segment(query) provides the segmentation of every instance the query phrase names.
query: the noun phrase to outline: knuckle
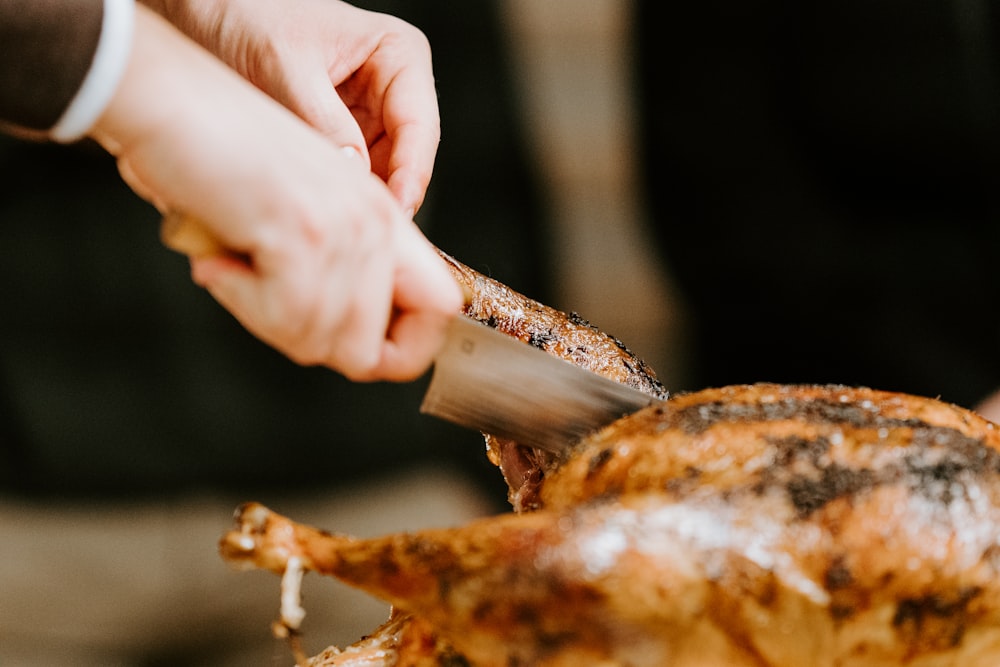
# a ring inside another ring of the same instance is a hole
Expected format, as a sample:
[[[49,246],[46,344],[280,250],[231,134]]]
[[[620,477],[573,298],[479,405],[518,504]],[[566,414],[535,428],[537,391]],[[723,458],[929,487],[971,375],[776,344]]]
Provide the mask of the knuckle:
[[[385,20],[384,39],[390,42],[397,42],[408,49],[416,49],[425,54],[430,54],[431,50],[429,39],[423,31],[414,25],[398,17],[384,14]]]
[[[359,347],[339,350],[332,358],[332,366],[348,379],[357,382],[371,381],[377,377],[376,372],[379,365],[380,350],[375,346]]]

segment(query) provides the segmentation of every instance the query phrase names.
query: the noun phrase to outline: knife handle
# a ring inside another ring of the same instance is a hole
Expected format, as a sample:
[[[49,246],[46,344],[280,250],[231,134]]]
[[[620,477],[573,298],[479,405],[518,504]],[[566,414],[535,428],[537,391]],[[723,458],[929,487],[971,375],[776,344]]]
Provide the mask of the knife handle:
[[[160,239],[165,246],[190,258],[198,258],[212,256],[233,255],[232,251],[228,249],[197,219],[182,213],[171,211],[164,216],[160,226]]]
[[[165,246],[192,259],[216,256],[242,257],[239,254],[227,248],[199,220],[189,215],[171,210],[163,217],[160,227],[160,239]],[[463,292],[464,305],[468,306],[473,302],[474,296],[472,288],[463,282],[457,281]]]

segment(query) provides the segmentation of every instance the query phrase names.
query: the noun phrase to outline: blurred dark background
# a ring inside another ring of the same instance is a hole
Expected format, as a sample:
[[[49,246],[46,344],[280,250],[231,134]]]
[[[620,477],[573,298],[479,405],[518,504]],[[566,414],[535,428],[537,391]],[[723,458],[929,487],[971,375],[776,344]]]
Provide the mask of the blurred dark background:
[[[1000,4],[986,0],[894,0],[796,3],[711,1],[694,3],[639,2],[635,24],[638,118],[644,185],[661,252],[689,309],[690,372],[696,386],[762,381],[846,383],[934,396],[969,407],[1000,386],[1000,275],[996,270],[1000,233],[997,191],[1000,175],[1000,41]]]

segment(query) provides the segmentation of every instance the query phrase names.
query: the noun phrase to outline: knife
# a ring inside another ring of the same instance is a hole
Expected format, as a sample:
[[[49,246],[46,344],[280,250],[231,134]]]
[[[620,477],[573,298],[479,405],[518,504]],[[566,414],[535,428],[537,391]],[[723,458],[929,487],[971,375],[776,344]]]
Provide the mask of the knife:
[[[493,329],[465,315],[456,315],[449,324],[444,345],[435,358],[431,380],[420,408],[421,412],[463,426],[559,454],[587,435],[625,415],[659,401],[655,397],[582,368]],[[167,247],[192,257],[229,253],[199,221],[183,214],[167,213],[161,225],[161,240]]]
[[[560,454],[587,435],[624,416],[658,401],[655,397],[587,370],[495,330],[467,316],[457,314],[449,324],[444,346],[435,358],[431,380],[421,407],[422,412],[456,424]]]

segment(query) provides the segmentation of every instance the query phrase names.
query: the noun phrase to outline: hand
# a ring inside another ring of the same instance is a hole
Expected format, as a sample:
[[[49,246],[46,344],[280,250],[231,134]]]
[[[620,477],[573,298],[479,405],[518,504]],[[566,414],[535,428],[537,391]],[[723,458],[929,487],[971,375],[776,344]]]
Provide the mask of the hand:
[[[985,418],[995,423],[1000,424],[1000,390],[998,390],[981,401],[974,409],[978,413]]]
[[[299,0],[283,2],[252,0],[146,0],[148,4],[262,90],[331,139],[337,145],[354,147],[411,216],[421,205],[429,183],[440,134],[439,118],[429,45],[420,30],[392,16],[366,11],[337,0]]]
[[[461,308],[461,291],[436,253],[379,180],[302,121],[256,89],[144,7],[138,7],[133,53],[119,89],[91,134],[118,158],[120,171],[133,188],[163,210],[180,210],[200,219],[219,240],[245,261],[226,256],[196,259],[192,264],[193,277],[251,331],[301,364],[324,364],[355,380],[409,380],[424,372],[441,343],[447,320]]]

